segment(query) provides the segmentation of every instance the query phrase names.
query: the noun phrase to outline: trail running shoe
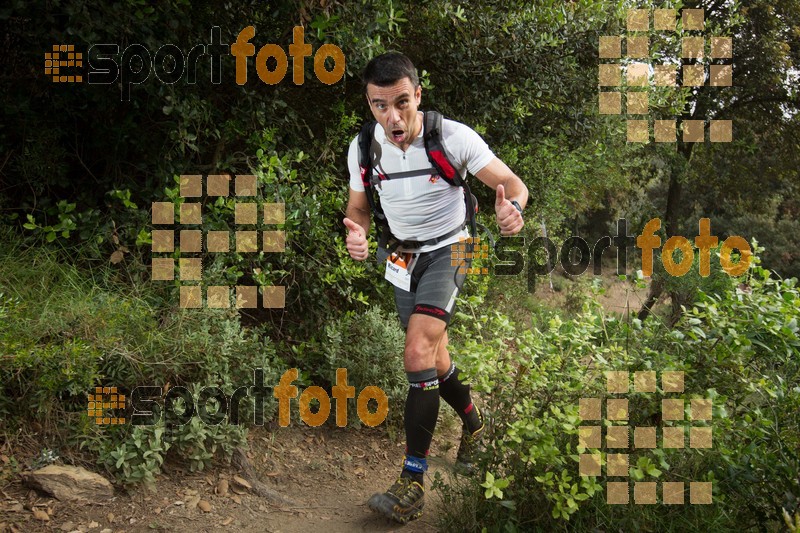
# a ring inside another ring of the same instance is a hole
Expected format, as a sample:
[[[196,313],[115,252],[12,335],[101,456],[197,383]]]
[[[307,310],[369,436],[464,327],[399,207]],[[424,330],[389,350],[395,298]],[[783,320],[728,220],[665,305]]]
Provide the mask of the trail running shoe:
[[[423,486],[409,478],[400,477],[387,492],[374,494],[368,501],[368,505],[372,510],[382,514],[390,519],[404,524],[421,516],[424,503],[424,490]]]
[[[480,427],[472,433],[469,432],[466,426],[462,426],[462,434],[460,443],[456,458],[456,469],[466,475],[471,475],[476,472],[476,467],[474,463],[476,453],[480,447],[480,437],[486,426],[483,415],[479,409],[475,405],[480,421]]]

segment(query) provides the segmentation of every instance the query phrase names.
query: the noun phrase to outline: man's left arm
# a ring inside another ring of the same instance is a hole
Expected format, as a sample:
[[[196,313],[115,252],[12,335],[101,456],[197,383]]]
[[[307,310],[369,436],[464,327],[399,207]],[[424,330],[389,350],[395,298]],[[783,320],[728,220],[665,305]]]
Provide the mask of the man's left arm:
[[[522,214],[512,202],[516,202],[522,210],[526,206],[528,198],[528,192],[527,188],[520,178],[502,161],[495,156],[491,161],[475,174],[478,179],[496,191],[496,199],[495,208],[497,220],[502,235],[513,235],[519,232],[524,225]]]

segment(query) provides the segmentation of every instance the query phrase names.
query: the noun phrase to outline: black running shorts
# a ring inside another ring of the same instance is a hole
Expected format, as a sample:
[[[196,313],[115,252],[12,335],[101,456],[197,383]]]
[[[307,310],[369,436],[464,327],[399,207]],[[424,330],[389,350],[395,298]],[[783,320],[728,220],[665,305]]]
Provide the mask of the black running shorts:
[[[466,278],[466,270],[470,265],[471,261],[463,259],[454,262],[451,256],[451,245],[447,245],[433,251],[417,254],[416,265],[411,268],[411,287],[409,292],[394,286],[396,306],[403,329],[407,327],[411,314],[416,313],[432,316],[441,320],[448,324],[454,311],[456,298],[463,285]],[[379,249],[378,254],[379,263],[386,263],[387,253]]]

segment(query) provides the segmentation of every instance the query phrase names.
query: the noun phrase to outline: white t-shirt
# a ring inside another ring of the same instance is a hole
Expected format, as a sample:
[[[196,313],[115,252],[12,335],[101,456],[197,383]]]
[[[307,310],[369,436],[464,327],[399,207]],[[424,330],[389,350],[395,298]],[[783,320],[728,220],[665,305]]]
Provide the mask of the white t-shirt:
[[[388,175],[390,179],[383,181],[377,186],[380,202],[393,235],[401,240],[423,241],[440,237],[461,226],[465,222],[466,209],[462,187],[453,187],[435,173],[425,151],[422,129],[405,152],[388,140],[382,127],[378,124],[375,128],[372,146],[373,152],[373,171]],[[463,124],[443,118],[442,131],[442,142],[452,163],[464,179],[467,171],[474,175],[489,163],[495,156],[483,139],[473,130]],[[360,174],[358,156],[358,142],[357,137],[350,144],[348,155],[348,165],[350,176],[350,188],[361,192],[365,191]],[[470,235],[467,229],[437,244],[427,246],[415,251],[428,252],[450,244]],[[394,174],[420,171],[411,177],[392,179]]]

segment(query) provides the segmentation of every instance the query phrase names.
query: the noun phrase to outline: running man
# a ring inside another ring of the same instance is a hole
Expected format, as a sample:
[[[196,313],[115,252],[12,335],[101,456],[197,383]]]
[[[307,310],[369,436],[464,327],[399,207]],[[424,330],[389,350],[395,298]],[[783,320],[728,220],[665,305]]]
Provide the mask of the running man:
[[[378,260],[387,262],[387,277],[395,286],[395,300],[400,320],[406,332],[404,365],[410,385],[404,412],[406,452],[400,476],[387,492],[373,495],[369,502],[370,508],[394,520],[404,523],[421,515],[424,502],[424,474],[427,469],[426,459],[436,424],[441,398],[455,409],[464,424],[458,459],[460,463],[468,464],[478,436],[484,427],[483,417],[473,404],[469,386],[460,381],[459,372],[449,357],[447,330],[457,295],[466,277],[451,263],[451,245],[469,237],[464,190],[441,179],[431,165],[423,138],[424,114],[419,110],[422,92],[415,66],[401,53],[387,53],[375,58],[367,65],[363,77],[368,105],[376,122],[370,150],[371,169],[382,175],[378,188],[380,203],[395,243],[394,249],[379,248]],[[522,211],[528,200],[527,186],[491,150],[474,130],[458,122],[443,119],[440,135],[451,163],[465,179],[467,171],[496,191],[495,212],[502,236],[517,234],[523,227]],[[348,230],[346,244],[351,258],[360,261],[367,259],[371,206],[362,179],[357,137],[350,145],[348,159],[350,178],[349,199],[344,223]]]

